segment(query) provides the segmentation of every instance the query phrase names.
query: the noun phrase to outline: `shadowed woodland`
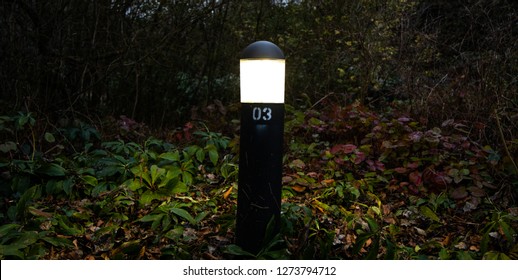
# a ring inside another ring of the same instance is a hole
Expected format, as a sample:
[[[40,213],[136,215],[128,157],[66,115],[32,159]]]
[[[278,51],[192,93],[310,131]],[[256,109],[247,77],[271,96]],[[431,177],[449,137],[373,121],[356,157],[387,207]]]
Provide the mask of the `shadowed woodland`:
[[[247,258],[276,259],[518,259],[518,2],[509,0],[452,1],[410,0],[368,1],[266,0],[245,1],[223,0],[189,1],[67,0],[49,1],[5,0],[0,3],[0,259],[223,259]],[[239,56],[243,48],[258,39],[276,43],[286,54],[286,106],[281,234],[267,234],[263,250],[254,256],[234,244],[239,144]]]

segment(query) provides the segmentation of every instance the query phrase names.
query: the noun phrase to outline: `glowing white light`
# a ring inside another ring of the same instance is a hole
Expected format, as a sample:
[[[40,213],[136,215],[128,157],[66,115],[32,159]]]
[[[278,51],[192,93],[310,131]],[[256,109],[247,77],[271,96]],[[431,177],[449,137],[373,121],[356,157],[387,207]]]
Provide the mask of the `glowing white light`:
[[[241,99],[241,103],[284,103],[285,59],[240,59],[240,77]]]

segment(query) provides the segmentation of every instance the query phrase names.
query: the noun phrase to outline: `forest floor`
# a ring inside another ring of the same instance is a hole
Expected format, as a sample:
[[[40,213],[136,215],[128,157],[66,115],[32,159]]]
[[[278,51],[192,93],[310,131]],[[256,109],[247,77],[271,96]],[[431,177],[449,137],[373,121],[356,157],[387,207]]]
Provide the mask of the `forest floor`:
[[[471,140],[468,123],[454,120],[444,121],[440,127],[427,128],[412,118],[395,110],[378,113],[358,104],[346,106],[323,104],[321,110],[296,110],[286,105],[285,142],[282,199],[281,232],[267,235],[261,252],[253,255],[234,245],[239,143],[238,122],[228,122],[232,128],[213,132],[200,122],[189,122],[181,129],[151,137],[145,126],[125,117],[114,119],[100,131],[92,124],[77,122],[60,128],[48,126],[29,113],[1,117],[0,129],[8,138],[0,147],[3,159],[0,163],[2,193],[0,237],[0,258],[7,259],[223,259],[248,258],[273,259],[504,259],[517,257],[518,202],[518,175],[508,159],[494,147]]]

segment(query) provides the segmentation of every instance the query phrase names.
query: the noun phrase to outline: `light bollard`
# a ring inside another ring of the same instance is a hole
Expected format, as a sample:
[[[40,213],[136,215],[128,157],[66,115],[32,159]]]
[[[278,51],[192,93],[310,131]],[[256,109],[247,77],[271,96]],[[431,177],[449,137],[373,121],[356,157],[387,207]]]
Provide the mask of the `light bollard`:
[[[284,98],[285,58],[283,52],[273,43],[266,41],[259,41],[249,45],[242,51],[240,63],[241,111],[240,147],[237,215],[236,222],[236,243],[246,251],[256,254],[262,249],[268,223],[273,219],[273,233],[278,232],[280,227],[281,194],[282,182],[282,154],[284,123]]]

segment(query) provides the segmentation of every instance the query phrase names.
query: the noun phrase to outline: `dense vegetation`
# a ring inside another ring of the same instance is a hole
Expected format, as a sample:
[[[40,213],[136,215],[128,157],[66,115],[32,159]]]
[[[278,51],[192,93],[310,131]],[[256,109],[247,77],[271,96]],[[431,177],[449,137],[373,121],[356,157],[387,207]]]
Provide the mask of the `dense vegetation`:
[[[10,0],[0,3],[0,258],[55,259],[222,259],[252,257],[233,244],[239,148],[238,59],[240,50],[255,40],[267,39],[282,47],[287,57],[285,145],[281,234],[268,237],[263,251],[254,258],[328,259],[504,259],[517,257],[518,205],[518,102],[517,85],[518,61],[517,4],[511,0],[475,1],[264,1],[136,1],[114,0],[78,1],[34,1]]]

